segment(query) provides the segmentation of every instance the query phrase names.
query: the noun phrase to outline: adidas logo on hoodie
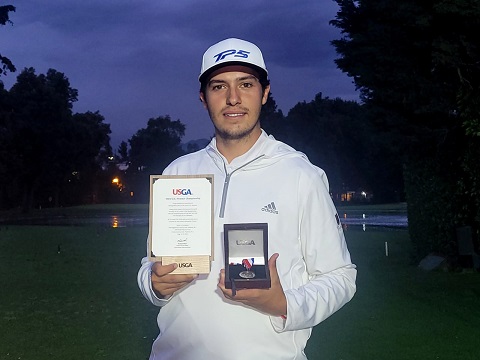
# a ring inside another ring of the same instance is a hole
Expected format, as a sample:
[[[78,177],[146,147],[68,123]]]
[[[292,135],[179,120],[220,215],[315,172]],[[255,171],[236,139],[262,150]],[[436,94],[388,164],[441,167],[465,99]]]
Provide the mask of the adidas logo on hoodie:
[[[275,205],[274,202],[271,202],[271,203],[261,208],[263,209],[260,210],[267,212],[275,214],[278,214],[278,210],[277,210]]]

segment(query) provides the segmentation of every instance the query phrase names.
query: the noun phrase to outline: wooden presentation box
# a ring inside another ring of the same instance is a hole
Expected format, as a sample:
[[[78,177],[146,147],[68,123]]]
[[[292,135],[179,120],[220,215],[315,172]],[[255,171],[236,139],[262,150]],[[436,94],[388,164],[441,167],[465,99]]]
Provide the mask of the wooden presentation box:
[[[161,261],[164,266],[175,262],[179,265],[173,274],[206,274],[210,272],[213,255],[213,175],[150,175],[149,233],[148,240],[149,257],[150,261]]]

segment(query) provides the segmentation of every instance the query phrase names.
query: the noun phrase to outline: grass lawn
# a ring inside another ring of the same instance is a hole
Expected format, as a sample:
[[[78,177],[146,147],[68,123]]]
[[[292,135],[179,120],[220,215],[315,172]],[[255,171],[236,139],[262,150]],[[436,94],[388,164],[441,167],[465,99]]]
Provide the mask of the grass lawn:
[[[147,359],[153,338],[157,335],[156,316],[158,310],[143,299],[136,285],[136,274],[146,247],[147,226],[113,228],[97,226],[0,226],[0,359],[14,359],[35,360]],[[353,260],[358,266],[358,290],[355,298],[334,316],[314,328],[307,350],[308,360],[435,359],[479,359],[478,339],[480,332],[480,275],[472,272],[459,273],[423,272],[410,262],[410,245],[406,231],[355,230],[350,227],[346,234]],[[385,241],[389,244],[389,257],[385,256]]]
[[[0,359],[50,360],[61,359],[83,360],[100,359],[147,359],[153,338],[157,335],[155,318],[158,311],[143,298],[136,285],[136,274],[145,251],[147,227],[125,228],[17,226],[2,226],[0,232],[0,328],[2,332],[0,339]]]
[[[435,272],[426,272],[410,263],[410,245],[407,231],[355,231],[348,230],[346,235],[352,257],[358,268],[357,293],[352,301],[332,317],[315,327],[307,348],[308,359],[349,360],[377,359],[402,360],[456,359],[471,360],[480,359],[480,349],[478,343],[480,332],[480,274],[471,272],[457,273]],[[385,254],[385,242],[388,242],[388,258]]]

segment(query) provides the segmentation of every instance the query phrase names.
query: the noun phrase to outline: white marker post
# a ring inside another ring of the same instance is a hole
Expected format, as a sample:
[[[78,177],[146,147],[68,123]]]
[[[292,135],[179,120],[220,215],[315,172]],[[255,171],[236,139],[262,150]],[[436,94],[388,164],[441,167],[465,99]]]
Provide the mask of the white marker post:
[[[388,242],[385,242],[385,254],[387,258],[388,256]]]

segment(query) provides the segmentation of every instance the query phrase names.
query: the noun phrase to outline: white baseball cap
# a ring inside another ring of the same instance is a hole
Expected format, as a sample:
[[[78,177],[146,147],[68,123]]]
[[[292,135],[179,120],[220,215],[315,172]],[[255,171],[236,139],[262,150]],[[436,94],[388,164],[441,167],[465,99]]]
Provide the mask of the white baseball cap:
[[[202,62],[201,71],[199,77],[199,81],[202,82],[210,74],[215,70],[224,66],[231,65],[244,65],[252,68],[259,72],[259,76],[267,78],[268,74],[261,50],[254,44],[237,38],[228,38],[213,45],[204,53]]]

